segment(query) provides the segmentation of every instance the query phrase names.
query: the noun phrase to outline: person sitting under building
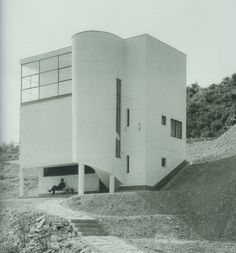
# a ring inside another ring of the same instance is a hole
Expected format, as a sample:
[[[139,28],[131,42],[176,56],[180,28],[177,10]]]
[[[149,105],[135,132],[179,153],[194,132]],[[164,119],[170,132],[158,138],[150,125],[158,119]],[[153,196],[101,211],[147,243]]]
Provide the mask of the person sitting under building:
[[[57,186],[55,185],[49,190],[48,191],[48,192],[52,192],[52,194],[55,194],[55,191],[59,191],[63,190],[64,187],[65,189],[65,183],[63,178],[62,177],[61,181]]]

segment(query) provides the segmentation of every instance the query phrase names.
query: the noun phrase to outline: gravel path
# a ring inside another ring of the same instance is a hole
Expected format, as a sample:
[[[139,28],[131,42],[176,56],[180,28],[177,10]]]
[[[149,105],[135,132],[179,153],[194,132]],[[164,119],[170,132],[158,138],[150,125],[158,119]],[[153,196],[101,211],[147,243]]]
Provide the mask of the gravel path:
[[[85,212],[78,211],[74,211],[66,207],[61,205],[61,204],[64,200],[64,198],[62,199],[55,199],[49,198],[51,199],[45,199],[45,201],[36,204],[36,208],[37,208],[52,215],[58,216],[68,220],[75,219],[96,219],[93,217],[89,214]]]
[[[140,250],[135,246],[134,246],[123,239],[117,238],[119,237],[107,236],[87,236],[89,237],[84,237],[86,242],[92,250],[93,253],[100,253],[98,252],[107,253],[119,253],[123,252],[128,253],[142,253],[144,252]],[[78,211],[74,211],[65,207],[61,205],[64,199],[50,199],[52,198],[42,201],[44,202],[37,203],[35,207],[40,210],[49,214],[64,218],[65,219],[69,220],[77,218],[82,219],[93,219],[95,218],[85,212]]]
[[[135,246],[131,244],[126,241],[116,237],[108,236],[89,236],[85,238],[86,241],[92,251],[92,253],[137,253],[143,253],[145,252],[141,250]]]
[[[153,253],[159,252],[162,253],[235,253],[236,251],[236,243],[230,242],[225,243],[213,241],[200,240],[180,240],[172,238],[161,239],[153,238],[145,238],[139,239],[133,238],[135,239],[130,239],[130,241],[139,247],[139,246],[143,248],[144,248],[144,252]]]

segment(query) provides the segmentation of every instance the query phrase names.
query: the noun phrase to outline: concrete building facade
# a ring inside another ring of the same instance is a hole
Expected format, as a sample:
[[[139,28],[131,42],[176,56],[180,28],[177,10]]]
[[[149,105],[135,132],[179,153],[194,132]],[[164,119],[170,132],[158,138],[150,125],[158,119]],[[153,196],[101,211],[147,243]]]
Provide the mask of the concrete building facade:
[[[98,192],[107,188],[111,192],[115,192],[115,186],[119,185],[119,189],[149,188],[153,187],[167,176],[185,160],[186,104],[186,55],[147,34],[140,35],[132,38],[124,39],[110,33],[97,31],[88,31],[75,34],[72,38],[72,47],[65,48],[44,54],[27,58],[21,61],[22,73],[20,120],[20,133],[21,151],[20,155],[21,195],[23,194],[23,169],[37,167],[39,171],[39,193],[45,193],[49,187],[56,183],[63,177],[66,181],[66,185],[75,188],[81,195],[85,192]]]

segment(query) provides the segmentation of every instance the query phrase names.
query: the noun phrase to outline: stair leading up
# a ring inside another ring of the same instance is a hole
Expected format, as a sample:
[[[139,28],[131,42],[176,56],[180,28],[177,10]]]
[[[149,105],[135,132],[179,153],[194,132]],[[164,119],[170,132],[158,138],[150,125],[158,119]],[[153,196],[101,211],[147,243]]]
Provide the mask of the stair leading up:
[[[99,236],[106,236],[107,234],[102,227],[98,222],[96,219],[73,219],[72,218],[71,223],[74,229],[81,233],[82,236],[92,236],[90,235]]]

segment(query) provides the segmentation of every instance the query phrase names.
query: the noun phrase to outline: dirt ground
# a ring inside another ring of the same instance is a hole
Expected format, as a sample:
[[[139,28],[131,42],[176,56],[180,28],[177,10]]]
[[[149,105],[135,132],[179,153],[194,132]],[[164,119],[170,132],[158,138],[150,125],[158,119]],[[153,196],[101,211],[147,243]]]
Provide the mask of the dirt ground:
[[[158,192],[148,191],[126,192],[111,194],[91,194],[83,196],[74,196],[70,198],[30,198],[18,199],[18,192],[19,182],[17,165],[5,163],[0,163],[0,190],[1,194],[0,207],[0,220],[1,224],[0,237],[0,252],[40,252],[54,253],[52,252],[85,253],[91,252],[116,253],[147,252],[176,253],[236,253],[236,200],[235,196],[236,188],[236,125],[227,132],[216,140],[201,142],[196,142],[188,145],[188,159],[192,165],[187,165],[163,190]],[[86,217],[88,216],[96,218],[110,236],[95,236],[83,237],[75,233],[68,224],[69,219],[75,217]],[[37,172],[29,170],[25,183],[25,188],[28,196],[37,195]],[[49,240],[44,237],[49,234]]]
[[[100,222],[110,234],[127,240],[134,245],[145,252],[236,252],[236,201],[235,197],[236,187],[236,156],[231,157],[211,162],[200,164],[189,165],[168,184],[164,190],[158,192],[148,191],[126,192],[111,194],[97,194],[86,195],[82,197],[75,196],[64,201],[63,205],[67,206],[74,210],[89,212],[100,220]]]
[[[134,245],[142,247],[144,251],[144,252],[153,253],[204,253],[235,253],[236,251],[236,244],[234,243],[226,243],[198,240],[200,241],[182,240],[177,240],[172,238],[160,239],[146,238],[138,239],[134,238],[136,239],[130,239],[130,240]]]
[[[138,216],[120,216],[121,221],[116,222],[112,221],[114,228],[118,230],[126,223],[131,227],[130,231],[145,229],[150,231],[153,227],[149,224],[159,227],[159,234],[143,235],[134,234],[124,238],[123,235],[107,236],[96,236],[82,237],[73,234],[70,230],[65,234],[65,230],[70,228],[67,226],[63,227],[64,231],[55,229],[55,225],[66,224],[64,217],[68,216],[68,210],[61,204],[64,200],[60,198],[53,199],[49,198],[30,198],[26,199],[14,199],[1,201],[1,224],[3,224],[3,220],[9,224],[4,223],[4,230],[0,232],[1,244],[11,241],[11,245],[19,246],[19,233],[18,228],[20,217],[24,216],[28,220],[30,220],[31,227],[30,231],[36,228],[37,221],[42,215],[46,218],[45,227],[49,228],[48,224],[52,224],[52,239],[48,245],[50,251],[32,251],[32,247],[37,247],[38,233],[35,239],[30,237],[26,236],[26,244],[31,251],[20,250],[14,252],[71,252],[75,253],[84,252],[99,253],[97,252],[110,253],[140,253],[144,252],[151,253],[155,252],[170,253],[174,252],[185,253],[193,253],[197,252],[206,253],[231,253],[235,252],[236,246],[236,242],[221,242],[195,239],[189,240],[183,238],[186,236],[181,236],[181,231],[180,227],[181,223],[176,224],[175,220],[168,216]],[[140,224],[145,224],[147,225],[143,228],[138,225],[134,219],[143,220]],[[56,216],[52,216],[53,207],[57,210]],[[112,220],[118,217],[110,217]],[[9,251],[0,251],[1,252],[11,252]],[[122,230],[125,231],[126,227]],[[29,236],[32,234],[28,233]]]

